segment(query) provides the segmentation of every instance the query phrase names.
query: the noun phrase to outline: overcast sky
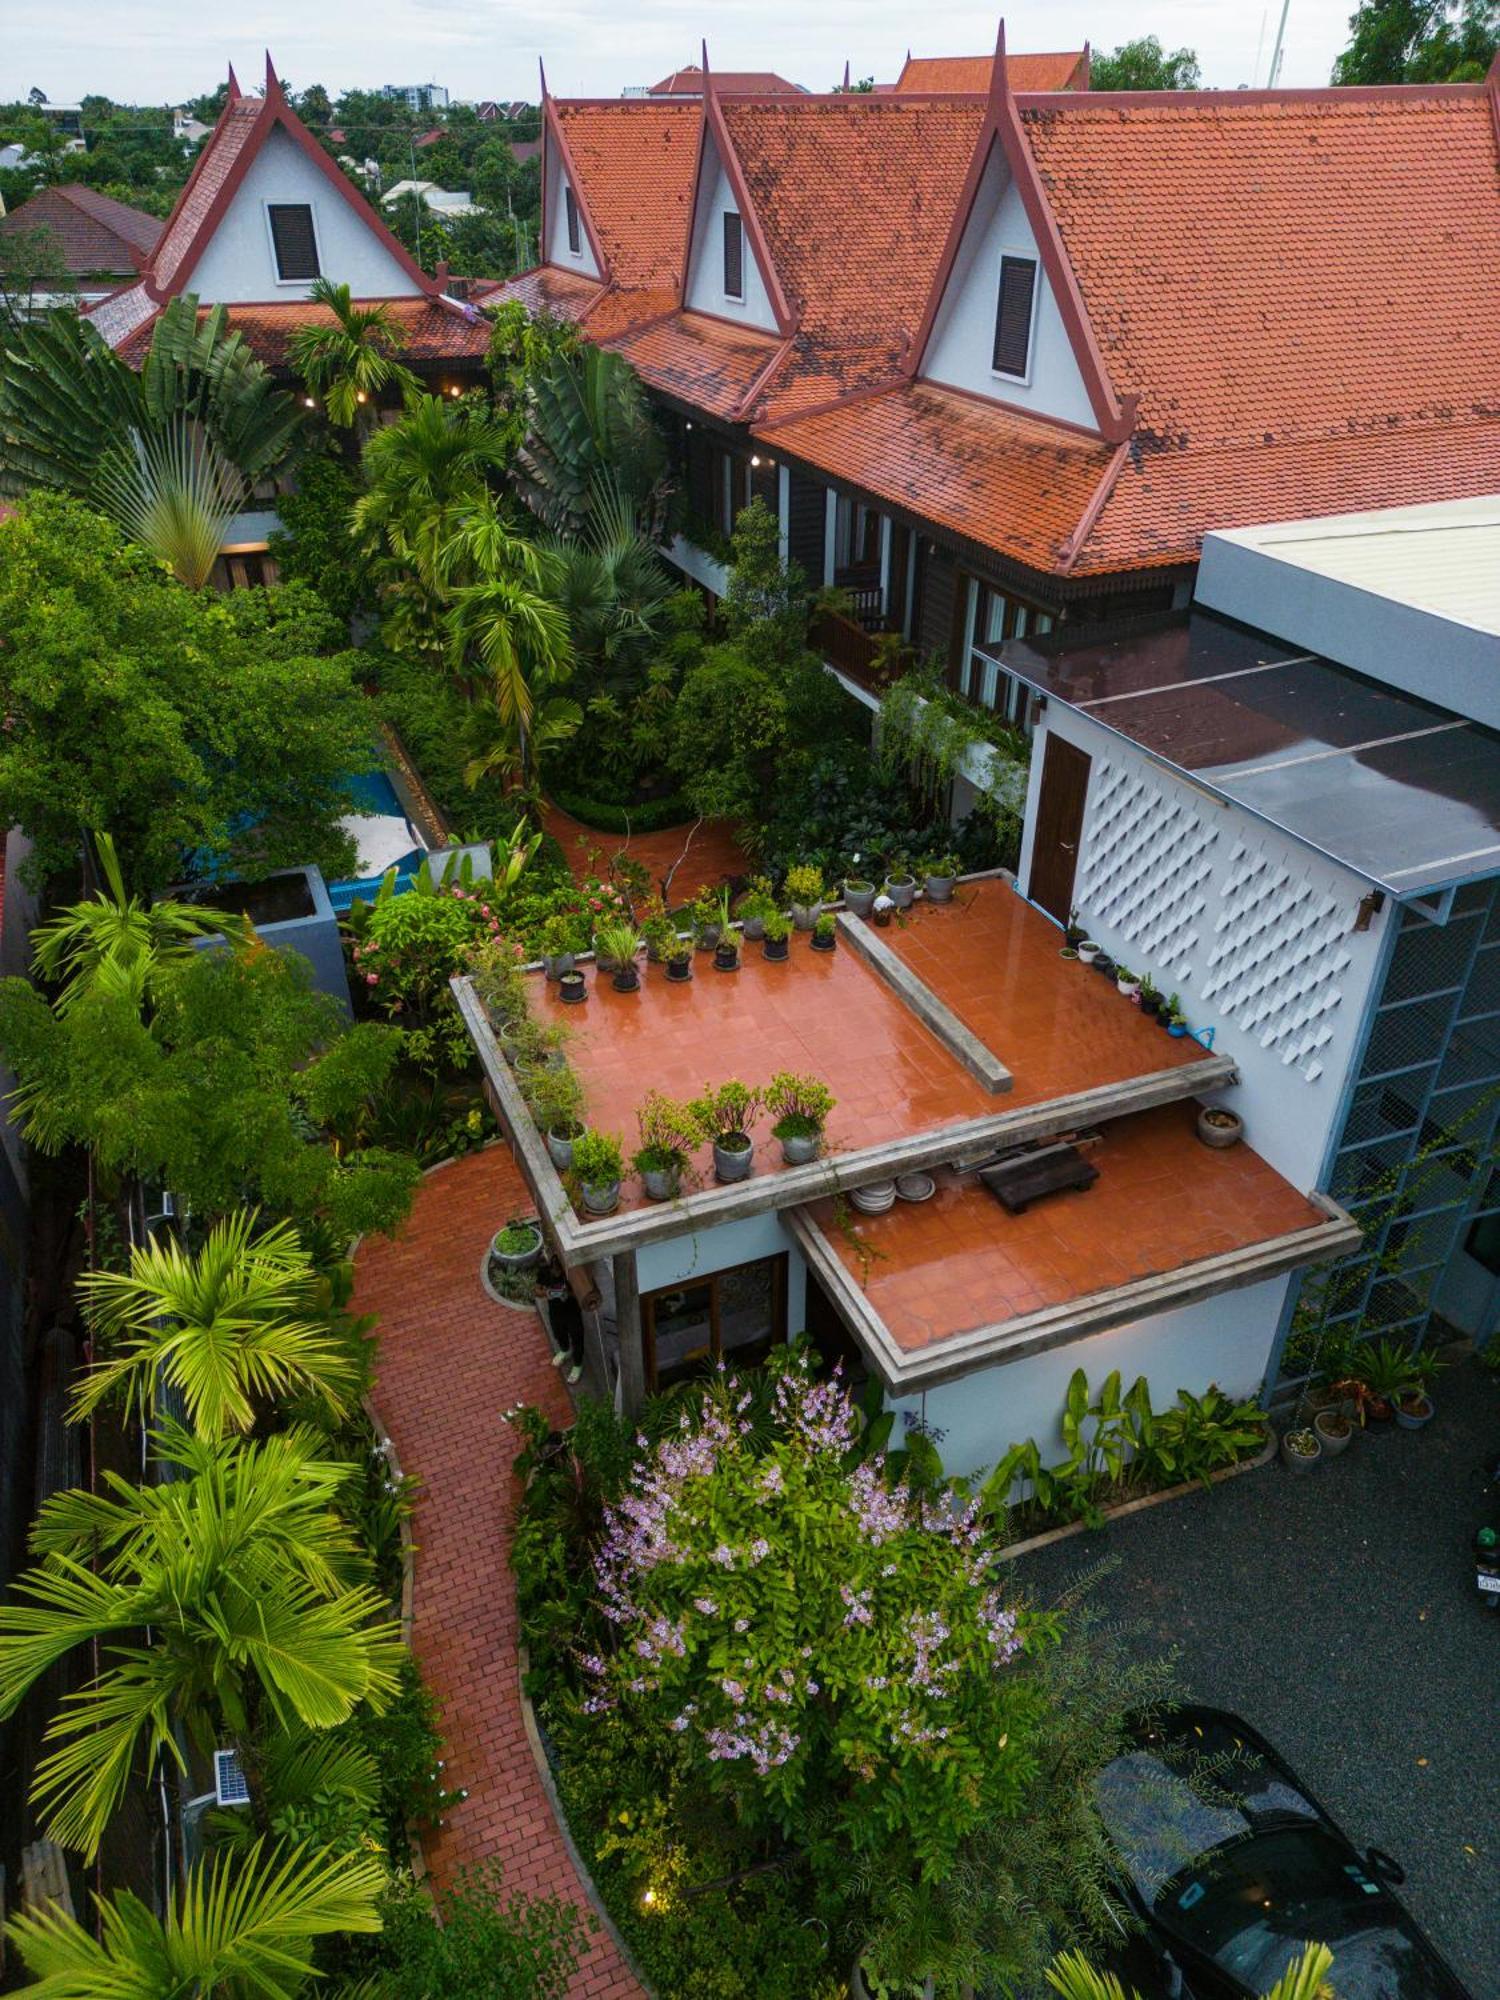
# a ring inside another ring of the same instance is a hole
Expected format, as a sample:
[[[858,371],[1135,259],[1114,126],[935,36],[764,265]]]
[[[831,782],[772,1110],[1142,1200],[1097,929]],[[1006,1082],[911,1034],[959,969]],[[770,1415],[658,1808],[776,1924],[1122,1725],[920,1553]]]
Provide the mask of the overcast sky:
[[[875,0],[820,6],[798,0],[479,0],[240,0],[232,7],[196,0],[0,0],[0,101],[14,100],[35,84],[56,102],[95,92],[129,102],[174,103],[212,87],[232,59],[243,82],[260,73],[262,47],[269,45],[281,76],[295,89],[320,81],[332,92],[394,81],[437,80],[456,98],[535,98],[538,54],[547,62],[549,86],[559,95],[616,95],[626,84],[646,84],[696,56],[706,32],[711,63],[722,68],[772,68],[811,88],[826,89],[839,79],[847,56],[856,78],[894,79],[909,44],[915,54],[970,53],[992,46],[997,14],[982,7]],[[1224,87],[1265,81],[1281,0],[1009,0],[1008,45],[1021,52],[1079,46],[1087,37],[1097,49],[1152,32],[1169,48],[1195,47],[1208,84]],[[1281,82],[1322,85],[1345,39],[1354,0],[1292,0]]]

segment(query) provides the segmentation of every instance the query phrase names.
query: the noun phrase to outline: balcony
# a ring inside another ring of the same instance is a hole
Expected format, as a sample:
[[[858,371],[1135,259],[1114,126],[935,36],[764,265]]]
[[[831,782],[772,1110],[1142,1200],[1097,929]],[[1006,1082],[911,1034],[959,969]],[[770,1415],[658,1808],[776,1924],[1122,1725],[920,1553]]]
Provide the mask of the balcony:
[[[834,586],[848,597],[848,611],[821,606],[814,612],[809,641],[833,668],[867,694],[878,698],[907,665],[906,649],[889,646],[889,625],[879,563],[853,565],[834,571]]]

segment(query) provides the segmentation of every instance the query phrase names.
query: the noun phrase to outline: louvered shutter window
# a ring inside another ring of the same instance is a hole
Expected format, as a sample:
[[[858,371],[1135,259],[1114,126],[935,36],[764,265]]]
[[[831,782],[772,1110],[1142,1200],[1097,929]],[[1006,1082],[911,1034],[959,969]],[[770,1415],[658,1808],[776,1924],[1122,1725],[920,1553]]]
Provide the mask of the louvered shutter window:
[[[270,225],[279,279],[287,281],[316,279],[321,273],[310,205],[303,204],[271,204],[269,208]]]
[[[743,235],[742,220],[739,214],[729,211],[723,217],[724,245],[724,291],[727,297],[738,300],[743,298]]]
[[[1002,256],[992,366],[997,373],[1024,379],[1028,371],[1032,315],[1037,266],[1034,260]]]
[[[571,185],[564,188],[564,197],[568,248],[571,254],[578,255],[581,251],[580,221],[576,197]]]

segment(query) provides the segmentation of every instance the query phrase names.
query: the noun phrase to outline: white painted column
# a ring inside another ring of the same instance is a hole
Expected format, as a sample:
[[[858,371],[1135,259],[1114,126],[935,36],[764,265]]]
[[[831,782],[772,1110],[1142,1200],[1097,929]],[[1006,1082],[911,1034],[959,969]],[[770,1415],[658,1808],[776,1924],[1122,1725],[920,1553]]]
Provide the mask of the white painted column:
[[[879,540],[879,551],[881,610],[883,616],[889,603],[890,567],[892,524],[889,516],[881,514]]]
[[[787,564],[789,556],[790,470],[783,462],[778,468],[778,496],[779,552],[781,563]]]
[[[825,499],[824,569],[822,581],[824,586],[832,585],[836,564],[838,494],[831,487],[826,490]]]

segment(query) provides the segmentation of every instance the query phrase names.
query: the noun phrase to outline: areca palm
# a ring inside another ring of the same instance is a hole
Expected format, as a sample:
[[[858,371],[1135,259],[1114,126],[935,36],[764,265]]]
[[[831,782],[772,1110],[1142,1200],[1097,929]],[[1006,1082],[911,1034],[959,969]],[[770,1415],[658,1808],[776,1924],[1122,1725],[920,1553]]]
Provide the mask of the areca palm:
[[[42,1673],[82,1645],[101,1647],[100,1671],[54,1716],[30,1794],[54,1837],[93,1856],[145,1747],[182,1762],[173,1727],[181,1721],[205,1749],[221,1727],[242,1738],[267,1717],[281,1727],[328,1728],[346,1720],[361,1701],[380,1712],[395,1693],[403,1650],[350,1531],[331,1505],[355,1469],[318,1458],[316,1439],[293,1431],[256,1443],[212,1447],[168,1426],[160,1450],[188,1475],[163,1487],[139,1488],[106,1474],[107,1492],[58,1494],[41,1509],[30,1540],[41,1560],[15,1585],[16,1600],[0,1606],[0,1716],[9,1715]]]
[[[375,1932],[381,1928],[377,1905],[387,1878],[377,1857],[303,1848],[266,1850],[258,1845],[244,1858],[222,1855],[194,1867],[175,1907],[160,1919],[128,1891],[96,1900],[99,1937],[52,1904],[13,1917],[7,1931],[35,1979],[26,1989],[43,2000],[197,2000],[201,1997],[251,1991],[269,2000],[297,1994],[312,1973],[312,1940],[334,1932]]]
[[[642,668],[658,636],[661,613],[672,588],[655,549],[638,528],[629,499],[606,484],[581,540],[560,539],[549,545],[557,559],[559,600],[567,616],[577,665],[593,670],[595,685],[613,686],[618,692],[634,691]]]
[[[460,664],[473,648],[487,672],[498,727],[494,745],[473,760],[467,773],[471,782],[491,771],[517,774],[524,783],[535,778],[539,750],[575,732],[583,718],[578,703],[556,692],[572,670],[572,649],[566,614],[558,600],[560,569],[555,555],[512,534],[492,507],[475,514],[445,549],[443,561],[471,569],[480,580],[456,589],[449,621],[455,655]]]
[[[152,1417],[163,1389],[180,1391],[194,1432],[210,1441],[252,1428],[260,1406],[277,1395],[313,1394],[336,1416],[343,1415],[358,1390],[361,1374],[356,1347],[318,1307],[318,1276],[294,1226],[284,1222],[257,1234],[257,1211],[242,1211],[215,1224],[198,1253],[188,1255],[174,1239],[133,1248],[128,1272],[99,1270],[80,1277],[78,1289],[87,1324],[101,1339],[102,1355],[74,1394],[73,1416],[82,1419],[119,1387],[131,1408]]]
[[[1079,1952],[1065,1952],[1055,1959],[1046,1974],[1048,1983],[1061,2000],[1139,2000],[1139,1995],[1127,1990],[1115,1974],[1098,1972]],[[1325,1945],[1309,1943],[1261,2000],[1334,2000],[1334,1991],[1326,1979],[1334,1963],[1333,1954]]]
[[[389,304],[356,305],[349,285],[320,277],[308,293],[309,302],[326,308],[332,319],[301,327],[291,336],[290,359],[312,394],[323,396],[329,419],[342,429],[354,428],[366,407],[386,386],[397,386],[405,396],[418,390],[417,377],[396,358],[407,339]]]

